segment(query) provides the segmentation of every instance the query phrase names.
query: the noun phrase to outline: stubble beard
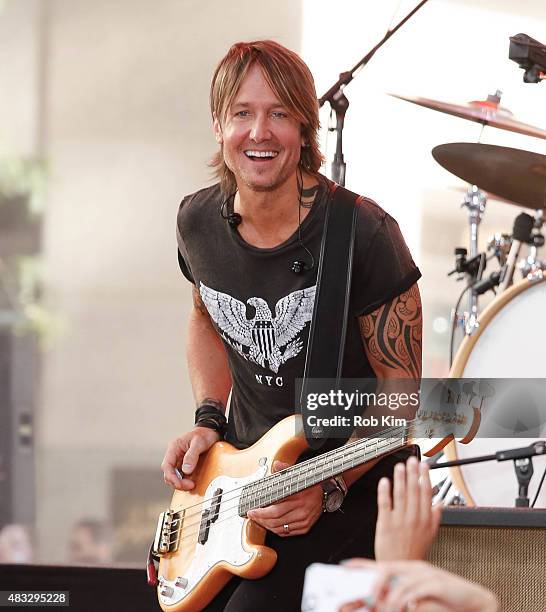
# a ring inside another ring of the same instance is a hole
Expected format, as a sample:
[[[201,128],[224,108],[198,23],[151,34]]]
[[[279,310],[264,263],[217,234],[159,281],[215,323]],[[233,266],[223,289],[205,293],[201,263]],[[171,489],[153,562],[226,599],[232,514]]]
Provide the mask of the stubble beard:
[[[277,174],[271,178],[270,182],[264,184],[254,182],[247,172],[241,168],[237,168],[235,163],[233,168],[224,157],[224,162],[233,174],[237,184],[239,180],[248,190],[258,193],[265,193],[274,191],[284,184],[293,173],[286,168],[281,168]],[[237,171],[233,171],[235,166]],[[294,172],[297,168],[297,165],[294,169]]]

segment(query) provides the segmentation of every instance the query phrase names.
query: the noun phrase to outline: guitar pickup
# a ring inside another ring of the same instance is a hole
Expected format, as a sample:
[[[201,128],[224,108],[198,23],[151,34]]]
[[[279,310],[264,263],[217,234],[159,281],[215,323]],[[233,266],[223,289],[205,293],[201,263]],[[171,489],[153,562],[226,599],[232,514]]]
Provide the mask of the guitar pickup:
[[[201,520],[199,530],[198,542],[201,544],[205,544],[208,538],[211,525],[213,523],[218,519],[220,509],[223,490],[218,487],[213,494],[210,508],[203,511],[201,516]]]
[[[203,545],[205,544],[208,538],[211,522],[210,516],[211,514],[209,508],[203,511],[200,524],[198,542]]]
[[[213,523],[218,519],[220,508],[223,490],[221,488],[217,488],[213,495],[213,500],[210,509],[211,519],[210,517],[210,522]]]
[[[158,555],[176,552],[178,548],[180,534],[184,516],[184,510],[176,512],[169,510],[159,515],[153,547],[153,552]]]

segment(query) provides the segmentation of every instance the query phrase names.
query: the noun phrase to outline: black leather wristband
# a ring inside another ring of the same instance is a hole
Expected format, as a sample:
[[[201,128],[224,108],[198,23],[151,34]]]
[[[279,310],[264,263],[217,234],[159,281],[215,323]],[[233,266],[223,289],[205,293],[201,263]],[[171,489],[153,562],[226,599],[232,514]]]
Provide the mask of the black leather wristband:
[[[203,404],[197,408],[195,415],[195,426],[204,427],[212,429],[218,433],[223,440],[227,429],[227,419],[221,410],[216,406],[209,404]]]

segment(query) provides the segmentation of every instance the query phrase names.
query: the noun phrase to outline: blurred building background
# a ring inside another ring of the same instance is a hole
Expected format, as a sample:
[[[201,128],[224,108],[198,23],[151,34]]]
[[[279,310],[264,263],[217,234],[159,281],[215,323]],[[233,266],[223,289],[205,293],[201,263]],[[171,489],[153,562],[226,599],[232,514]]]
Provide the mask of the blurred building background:
[[[208,89],[214,67],[233,41],[270,37],[300,52],[313,71],[320,96],[342,71],[351,67],[417,2],[340,0],[335,4],[321,0],[279,0],[275,3],[211,0],[3,0],[0,4],[0,358],[0,525],[23,523],[34,552],[23,559],[47,563],[90,562],[140,563],[153,536],[157,514],[169,504],[170,492],[163,483],[159,466],[168,440],[192,426],[194,406],[185,366],[185,323],[190,304],[190,287],[178,272],[174,227],[180,197],[211,182],[207,162],[216,147],[210,128]],[[480,0],[431,0],[372,61],[346,91],[351,103],[345,129],[347,187],[372,197],[397,218],[425,278],[421,281],[425,318],[424,375],[447,374],[450,313],[461,287],[445,275],[453,266],[453,247],[467,245],[466,215],[459,207],[463,183],[434,163],[429,150],[439,143],[477,140],[480,126],[389,98],[387,91],[464,102],[503,90],[503,102],[521,121],[546,127],[546,85],[524,85],[521,70],[508,59],[508,37],[522,31],[546,43],[546,7],[542,0]],[[481,230],[483,240],[496,231],[510,232],[517,209],[491,200]],[[486,128],[482,141],[545,153],[544,141]],[[324,129],[324,149],[331,155],[334,144]]]

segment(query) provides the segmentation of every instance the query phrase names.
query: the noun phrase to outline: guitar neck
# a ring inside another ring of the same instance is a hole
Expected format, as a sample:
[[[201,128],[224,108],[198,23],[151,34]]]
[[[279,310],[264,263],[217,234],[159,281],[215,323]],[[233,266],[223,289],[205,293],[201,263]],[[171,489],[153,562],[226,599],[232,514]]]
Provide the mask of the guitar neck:
[[[239,514],[244,517],[248,511],[254,508],[263,507],[282,500],[296,493],[343,472],[404,447],[408,444],[409,427],[401,427],[396,431],[397,437],[376,437],[359,440],[298,464],[245,486],[242,492],[239,505]]]

